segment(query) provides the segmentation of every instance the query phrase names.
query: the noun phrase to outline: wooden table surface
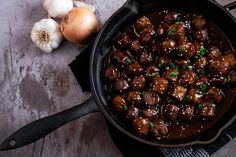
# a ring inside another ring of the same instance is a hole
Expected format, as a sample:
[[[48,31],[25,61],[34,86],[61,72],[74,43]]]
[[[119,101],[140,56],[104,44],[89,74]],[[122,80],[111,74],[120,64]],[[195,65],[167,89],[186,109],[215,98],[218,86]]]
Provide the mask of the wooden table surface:
[[[91,96],[91,93],[83,93],[80,86],[75,79],[68,65],[79,53],[75,45],[69,43],[64,41],[61,46],[50,54],[44,54],[33,44],[30,38],[30,32],[35,22],[47,17],[47,14],[42,5],[42,1],[36,0],[4,0],[0,6],[0,19],[1,23],[0,36],[0,121],[0,141],[2,141],[9,135],[19,128],[32,121],[58,112],[83,102]],[[100,113],[95,113],[74,121],[62,127],[35,143],[19,149],[5,152],[0,152],[0,157],[76,157],[122,157],[122,155],[113,143],[108,133],[104,118]],[[94,4],[97,9],[96,13],[102,26],[109,16],[116,11],[126,0],[87,0],[87,2]],[[222,156],[235,156],[236,152],[236,138],[218,151],[213,156],[217,157]],[[224,5],[234,0],[217,0]],[[236,15],[235,9],[233,14]]]

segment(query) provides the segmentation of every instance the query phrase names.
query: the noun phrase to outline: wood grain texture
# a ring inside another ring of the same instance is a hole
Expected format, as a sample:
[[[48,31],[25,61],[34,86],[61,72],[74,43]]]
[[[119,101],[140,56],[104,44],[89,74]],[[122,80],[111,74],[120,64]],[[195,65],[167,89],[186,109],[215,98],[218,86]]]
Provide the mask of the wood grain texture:
[[[65,41],[63,41],[62,45],[51,54],[43,54],[32,42],[30,38],[30,33],[34,23],[48,16],[42,5],[42,1],[34,0],[9,0],[7,1],[2,1],[0,7],[0,19],[1,23],[0,36],[0,95],[0,141],[4,140],[5,138],[19,128],[30,122],[43,117],[63,110],[85,101],[92,93],[83,93],[68,66],[68,65],[79,53],[76,46]],[[103,116],[99,113],[95,113],[74,121],[64,126],[42,139],[28,146],[15,150],[4,152],[0,152],[0,157],[15,157],[19,156],[30,157],[94,157],[98,156],[105,157],[122,157],[122,155],[114,145],[108,133]],[[92,3],[97,7],[96,13],[99,19],[101,26],[126,0],[87,0],[87,2]],[[234,156],[236,141],[234,140],[216,153],[214,156],[226,154]],[[222,4],[226,4],[230,0],[218,0]]]

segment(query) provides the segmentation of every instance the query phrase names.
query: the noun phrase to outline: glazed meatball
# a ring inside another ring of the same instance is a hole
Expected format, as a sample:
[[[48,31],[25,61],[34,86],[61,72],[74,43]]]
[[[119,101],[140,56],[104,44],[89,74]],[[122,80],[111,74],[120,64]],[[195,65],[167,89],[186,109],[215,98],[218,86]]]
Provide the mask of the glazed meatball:
[[[129,86],[128,80],[125,78],[119,78],[121,79],[117,79],[115,82],[113,88],[114,86],[114,90],[120,93],[122,93],[128,90]]]
[[[217,47],[211,46],[210,47],[208,51],[209,53],[208,52],[208,56],[211,60],[212,59],[218,58],[217,59],[221,57],[222,55],[220,51]]]
[[[145,65],[150,64],[153,62],[153,57],[152,53],[148,52],[142,52],[139,58],[139,62],[141,65]]]
[[[189,101],[193,103],[197,104],[201,102],[203,98],[203,94],[202,91],[198,90],[194,88],[192,88],[189,92]]]
[[[135,106],[139,106],[141,104],[142,100],[141,95],[139,91],[129,91],[127,95],[127,101],[131,104]]]
[[[170,24],[176,21],[180,18],[180,14],[176,12],[172,11],[168,13],[167,13],[165,17],[164,16],[164,21]]]
[[[142,90],[140,89],[144,88],[145,84],[146,84],[146,80],[144,76],[142,75],[138,75],[140,76],[135,76],[135,77],[131,82],[131,88],[134,90]]]
[[[159,68],[163,66],[168,66],[170,64],[171,60],[169,57],[163,56],[164,57],[160,57],[156,62],[156,64],[157,64]]]
[[[157,105],[159,103],[160,99],[159,95],[157,93],[148,91],[146,92],[145,93],[143,97],[143,100],[144,104],[151,106]]]
[[[138,63],[136,62],[133,63],[128,66],[126,74],[130,76],[136,76],[142,74],[143,70],[142,66]]]
[[[198,41],[206,43],[209,42],[209,37],[207,29],[200,29],[202,30],[198,30],[193,33],[193,35]]]
[[[153,80],[153,84],[151,90],[156,92],[160,94],[164,94],[166,91],[168,87],[169,82],[168,81],[167,79],[160,77],[155,77]]]
[[[131,49],[132,51],[135,55],[140,54],[144,47],[143,47],[139,41],[140,40],[134,40],[131,44]]]
[[[145,28],[145,29],[141,31],[140,36],[140,41],[144,43],[148,43],[152,41],[153,39],[153,37],[155,33],[154,29],[149,27],[150,28]]]
[[[140,31],[146,28],[153,28],[153,26],[150,21],[146,16],[144,16],[140,18],[136,21],[135,26],[136,30],[139,31]]]
[[[173,104],[170,104],[166,105],[166,106],[164,110],[164,114],[167,119],[171,121],[173,121],[177,120],[177,117],[178,119],[180,109],[177,105]]]
[[[164,136],[167,135],[168,131],[167,124],[162,120],[164,119],[158,119],[153,122],[154,125],[151,129],[151,133],[152,131],[153,136],[158,137]]]
[[[196,80],[196,76],[197,76],[195,72],[192,70],[183,70],[181,73],[179,81],[179,83],[183,85],[183,86],[190,85],[188,86],[193,86]]]
[[[139,108],[132,106],[130,106],[126,114],[126,118],[129,119],[135,119],[133,118],[138,117],[139,113]]]
[[[180,115],[180,117],[183,121],[187,121],[188,122],[192,120],[194,115],[194,106],[192,105],[185,105],[181,107],[179,115]]]
[[[231,52],[227,52],[223,57],[224,60],[228,63],[229,63],[229,65],[233,68],[235,68],[236,66],[236,60],[235,55]]]
[[[195,62],[194,67],[196,69],[205,69],[207,65],[208,62],[206,57],[202,57],[200,58]]]
[[[215,116],[215,106],[216,108],[215,104],[214,104],[210,102],[205,102],[203,103],[198,105],[198,109],[197,113],[200,119],[201,118],[202,120],[206,120],[213,119]]]
[[[111,58],[111,62],[118,68],[120,69],[124,68],[127,63],[128,56],[121,52],[122,51],[117,51],[113,54],[112,54]]]
[[[179,101],[182,101],[184,99],[187,89],[182,86],[176,85],[172,88],[172,89],[170,93],[171,96],[175,99]]]
[[[149,118],[146,118],[138,116],[139,117],[135,117],[133,120],[133,127],[135,131],[136,131],[141,135],[146,135],[148,133],[150,122],[148,119]]]
[[[121,49],[119,50],[123,50],[127,48],[128,48],[132,41],[131,38],[127,35],[128,34],[124,32],[124,33],[119,34],[115,42],[116,48]]]
[[[119,112],[123,112],[126,105],[126,101],[125,100],[122,96],[118,95],[114,97],[112,101],[112,107],[114,111]]]
[[[195,16],[192,22],[193,26],[197,29],[203,29],[201,28],[205,27],[206,23],[206,20],[201,16]]]
[[[199,78],[196,82],[196,88],[201,89],[205,87],[206,85],[206,87],[210,85],[210,84],[209,80],[207,76],[203,76],[199,77]]]
[[[219,59],[210,60],[209,63],[209,72],[214,75],[224,75],[228,74],[230,70],[230,66],[228,62],[226,62],[223,58],[219,58]]]
[[[187,57],[188,58],[192,57],[195,53],[196,52],[195,49],[194,45],[190,42],[189,42],[185,39],[183,39],[179,41],[178,50],[178,56],[182,57],[183,56]]]
[[[207,100],[215,102],[219,102],[218,103],[223,99],[223,95],[222,91],[218,88],[214,87],[209,87],[209,89],[207,91],[205,96]]]
[[[172,82],[176,82],[178,79],[180,73],[178,69],[171,68],[169,69],[164,73],[164,77],[168,80]]]
[[[151,108],[147,109],[144,109],[143,112],[144,117],[149,119],[150,121],[154,121],[153,120],[158,118],[157,111],[154,109],[149,109]]]
[[[163,54],[171,54],[175,48],[176,46],[176,42],[174,40],[170,39],[166,39],[166,40],[162,42],[160,46],[160,50],[161,50]]]
[[[185,34],[185,29],[182,23],[178,23],[180,24],[174,24],[169,27],[166,34],[167,34],[167,36],[172,38],[175,39],[180,39],[184,38]]]
[[[152,78],[159,75],[160,69],[158,68],[154,65],[150,65],[146,67],[145,72],[145,76],[148,78]]]
[[[119,73],[118,69],[110,67],[106,67],[108,68],[105,68],[104,73],[104,77],[106,80],[111,82],[114,81],[120,77],[120,71]]]

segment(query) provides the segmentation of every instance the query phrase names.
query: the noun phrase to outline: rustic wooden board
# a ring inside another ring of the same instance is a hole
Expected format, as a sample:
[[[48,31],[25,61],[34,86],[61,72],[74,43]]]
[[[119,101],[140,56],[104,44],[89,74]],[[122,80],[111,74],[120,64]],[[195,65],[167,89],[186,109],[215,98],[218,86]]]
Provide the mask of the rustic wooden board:
[[[42,8],[42,1],[34,0],[8,0],[1,3],[0,8],[0,19],[1,23],[0,36],[0,133],[0,141],[4,140],[6,137],[19,128],[30,122],[43,117],[63,110],[85,101],[92,93],[83,93],[68,66],[68,65],[79,53],[76,46],[64,41],[60,47],[51,54],[43,54],[32,42],[30,38],[30,32],[35,22],[47,17],[46,11]],[[14,157],[18,156],[31,157],[85,157],[93,157],[97,156],[106,157],[121,157],[122,155],[114,145],[108,133],[103,116],[99,113],[95,113],[74,121],[57,130],[44,138],[28,146],[16,150],[4,152],[0,152],[0,157]],[[87,2],[95,4],[97,9],[96,13],[99,18],[101,25],[107,20],[109,16],[123,4],[126,0],[88,0]],[[235,152],[236,141],[235,140],[217,152],[215,156],[226,154],[234,156]],[[222,4],[228,3],[233,0],[218,0]]]

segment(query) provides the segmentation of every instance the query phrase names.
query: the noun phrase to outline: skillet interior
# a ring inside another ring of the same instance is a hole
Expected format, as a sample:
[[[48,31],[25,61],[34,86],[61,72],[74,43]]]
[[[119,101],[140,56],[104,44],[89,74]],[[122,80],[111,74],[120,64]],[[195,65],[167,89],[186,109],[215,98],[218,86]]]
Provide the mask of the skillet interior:
[[[191,136],[187,136],[183,138],[168,139],[156,140],[152,140],[138,135],[132,131],[128,124],[127,124],[109,108],[109,104],[107,102],[108,96],[105,92],[101,74],[101,70],[103,67],[104,58],[109,51],[111,45],[114,37],[121,31],[139,17],[146,14],[163,10],[168,9],[180,11],[191,12],[201,14],[208,19],[209,19],[219,27],[225,34],[228,38],[231,43],[232,48],[236,49],[236,38],[232,35],[236,33],[236,23],[234,19],[223,9],[217,5],[212,1],[202,0],[204,1],[194,0],[181,0],[177,1],[167,0],[161,0],[157,2],[155,0],[146,2],[135,0],[129,0],[127,4],[112,16],[108,21],[98,36],[96,41],[94,45],[93,51],[91,57],[90,75],[93,93],[101,110],[111,123],[124,133],[128,135],[137,140],[150,145],[161,146],[182,146],[194,144],[199,144],[208,143],[214,140],[221,131],[230,123],[235,119],[236,106],[234,105],[236,101],[234,91],[229,92],[227,97],[221,106],[224,106],[225,111],[221,113],[217,120],[208,125],[207,129],[202,133]]]

